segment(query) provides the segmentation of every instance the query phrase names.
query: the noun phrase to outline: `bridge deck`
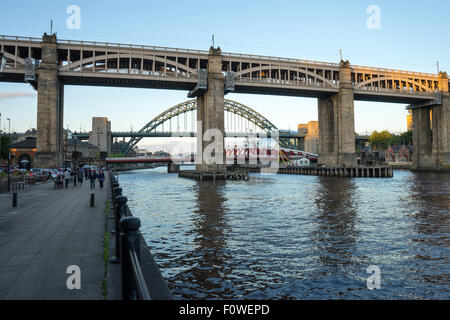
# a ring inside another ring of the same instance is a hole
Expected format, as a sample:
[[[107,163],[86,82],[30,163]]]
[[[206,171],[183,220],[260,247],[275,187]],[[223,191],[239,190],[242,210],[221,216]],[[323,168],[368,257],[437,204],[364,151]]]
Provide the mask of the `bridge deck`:
[[[140,45],[86,41],[63,40],[46,36],[47,41],[56,41],[56,52],[58,60],[58,73],[63,83],[74,85],[90,85],[190,90],[196,85],[198,69],[207,69],[209,56],[208,51]],[[236,93],[249,93],[317,97],[323,97],[337,93],[340,86],[340,64],[287,58],[222,52],[222,72],[232,71],[234,75]],[[440,82],[449,80],[447,76],[427,73],[350,65],[352,83],[355,90],[355,100],[363,100],[408,103],[416,103],[433,98],[434,92],[440,88]],[[0,35],[0,49],[8,59],[1,81],[24,81],[26,59],[31,58],[39,62],[42,57],[43,39],[26,37]]]

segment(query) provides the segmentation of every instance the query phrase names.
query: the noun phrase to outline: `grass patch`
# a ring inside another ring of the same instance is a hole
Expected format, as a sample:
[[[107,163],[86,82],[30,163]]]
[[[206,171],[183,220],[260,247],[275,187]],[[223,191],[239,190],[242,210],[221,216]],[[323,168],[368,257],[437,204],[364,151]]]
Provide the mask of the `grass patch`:
[[[104,244],[104,251],[103,255],[105,272],[105,276],[102,284],[103,294],[103,299],[106,300],[107,298],[107,292],[108,284],[107,277],[109,258],[109,237],[108,226],[108,222],[110,207],[110,203],[109,199],[106,200],[105,219],[105,223]]]

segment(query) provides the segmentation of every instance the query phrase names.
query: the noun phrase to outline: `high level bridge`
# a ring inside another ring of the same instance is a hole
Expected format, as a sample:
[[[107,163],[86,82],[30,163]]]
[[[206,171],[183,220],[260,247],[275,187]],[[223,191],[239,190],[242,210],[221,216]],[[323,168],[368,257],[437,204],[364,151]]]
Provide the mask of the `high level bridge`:
[[[415,148],[414,163],[415,167],[445,167],[450,165],[450,100],[448,92],[449,78],[446,73],[433,74],[349,65],[348,61],[333,63],[222,52],[219,48],[212,48],[208,51],[113,43],[65,40],[57,39],[55,34],[45,35],[41,38],[10,36],[0,36],[0,50],[8,59],[1,81],[24,82],[25,78],[38,90],[37,145],[37,164],[42,167],[54,167],[62,164],[63,97],[65,85],[90,85],[187,90],[190,97],[196,97],[198,106],[197,119],[203,123],[201,134],[210,128],[224,130],[224,95],[228,92],[285,95],[318,98],[319,132],[319,164],[353,166],[355,162],[354,129],[354,100],[406,103],[413,111],[414,144]],[[224,171],[224,165],[201,164],[197,169],[207,171]],[[432,114],[432,125],[430,119],[430,110]],[[202,149],[208,145],[204,141]]]

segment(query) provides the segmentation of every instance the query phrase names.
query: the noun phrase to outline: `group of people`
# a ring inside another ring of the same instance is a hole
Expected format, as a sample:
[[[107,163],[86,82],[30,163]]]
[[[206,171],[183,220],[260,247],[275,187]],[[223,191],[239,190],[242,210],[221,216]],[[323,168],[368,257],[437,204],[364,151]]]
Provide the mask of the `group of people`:
[[[80,187],[81,187],[84,179],[90,181],[90,186],[91,190],[95,188],[97,179],[99,181],[100,189],[102,189],[105,178],[105,173],[101,168],[98,172],[94,169],[84,168],[72,169],[66,168],[64,172],[60,173],[55,179],[55,188],[64,188],[68,189],[69,183],[73,182],[75,188],[77,186],[77,182]]]

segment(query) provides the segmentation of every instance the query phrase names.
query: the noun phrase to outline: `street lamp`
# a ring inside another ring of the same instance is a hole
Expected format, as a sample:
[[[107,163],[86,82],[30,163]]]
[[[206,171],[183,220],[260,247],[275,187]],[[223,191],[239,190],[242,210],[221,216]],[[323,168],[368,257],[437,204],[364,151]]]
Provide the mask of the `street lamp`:
[[[77,135],[76,130],[73,135],[72,136],[72,137],[74,141],[74,153],[73,151],[74,158],[75,162],[74,160],[75,170],[77,167],[77,157],[78,159],[77,150]]]
[[[8,177],[8,193],[10,190],[10,166],[11,158],[10,145],[11,141],[10,134],[10,118],[7,118],[9,124],[8,133],[9,142],[8,149],[8,171],[7,169]]]

